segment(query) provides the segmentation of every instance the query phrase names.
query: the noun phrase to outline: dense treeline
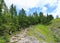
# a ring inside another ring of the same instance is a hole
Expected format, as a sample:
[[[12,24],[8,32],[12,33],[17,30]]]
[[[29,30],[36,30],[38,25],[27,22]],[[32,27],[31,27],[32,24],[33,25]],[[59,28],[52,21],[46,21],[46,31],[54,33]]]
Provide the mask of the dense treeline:
[[[34,12],[31,16],[31,14],[27,16],[27,14],[26,14],[24,9],[23,8],[19,11],[18,15],[16,9],[16,8],[17,7],[12,4],[10,8],[11,9],[7,9],[6,4],[5,5],[4,0],[2,0],[0,4],[0,36],[2,34],[3,36],[5,32],[6,33],[11,34],[12,32],[19,31],[22,27],[24,30],[25,27],[29,27],[31,25],[35,25],[40,23],[41,24],[49,24],[49,23],[53,18],[53,16],[51,15],[46,14],[48,15],[46,17],[45,15],[44,17],[43,12],[40,12],[38,15],[37,12]]]
[[[49,24],[52,19],[53,19],[55,18],[51,15],[46,14],[48,15],[46,16],[44,16],[43,12],[40,12],[38,15],[37,12],[32,13],[34,14],[29,14],[27,17],[27,14],[26,14],[24,9],[23,8],[18,12],[20,13],[17,13],[16,6],[15,6],[12,4],[10,8],[11,9],[8,9],[4,1],[5,0],[0,0],[0,37],[1,35],[5,36],[7,34],[11,35],[13,32],[20,31],[21,29],[25,29],[27,27],[32,26],[30,25],[42,24],[46,25]]]

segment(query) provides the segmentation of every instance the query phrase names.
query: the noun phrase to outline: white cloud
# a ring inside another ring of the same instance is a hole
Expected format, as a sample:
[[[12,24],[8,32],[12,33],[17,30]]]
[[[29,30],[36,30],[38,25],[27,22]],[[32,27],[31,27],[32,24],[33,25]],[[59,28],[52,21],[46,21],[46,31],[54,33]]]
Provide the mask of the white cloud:
[[[35,7],[42,7],[46,4],[49,4],[50,6],[54,6],[52,5],[57,1],[55,0],[49,0],[51,1],[47,0],[5,0],[6,3],[9,8],[12,3],[18,7],[21,8],[27,9]]]
[[[60,18],[60,0],[58,0],[57,3],[56,7],[57,5],[57,8],[51,13],[56,19],[57,14]]]
[[[47,8],[45,7],[43,7],[41,11],[44,13],[45,16],[47,13]]]
[[[9,8],[12,3],[18,7],[19,8],[29,9],[30,8],[37,7],[37,6],[40,1],[41,0],[5,0],[6,3]]]
[[[8,7],[9,8],[12,3],[18,7],[19,9],[23,8],[27,11],[29,11],[29,8],[32,8],[37,7],[35,8],[39,7],[43,10],[40,11],[44,12],[45,15],[47,12],[47,7],[44,6],[47,4],[52,7],[53,7],[57,6],[57,10],[56,8],[53,12],[50,13],[53,14],[54,18],[57,14],[60,16],[59,12],[60,14],[60,0],[5,0],[6,3]]]

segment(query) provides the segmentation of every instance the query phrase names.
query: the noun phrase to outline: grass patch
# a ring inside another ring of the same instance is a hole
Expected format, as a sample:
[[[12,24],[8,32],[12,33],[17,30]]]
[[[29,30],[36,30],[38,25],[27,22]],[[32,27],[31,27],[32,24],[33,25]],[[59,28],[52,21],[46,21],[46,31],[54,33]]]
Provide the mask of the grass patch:
[[[0,36],[0,43],[5,43],[10,41],[10,39],[9,35],[5,35],[7,36]]]
[[[28,34],[28,35],[36,37],[39,41],[43,41],[50,42],[50,41],[54,42],[54,38],[52,38],[52,33],[53,32],[49,31],[48,26],[43,25],[39,24],[34,26],[33,26],[29,29]],[[40,35],[41,35],[41,36],[40,37]],[[45,38],[45,39],[44,40],[44,38]]]

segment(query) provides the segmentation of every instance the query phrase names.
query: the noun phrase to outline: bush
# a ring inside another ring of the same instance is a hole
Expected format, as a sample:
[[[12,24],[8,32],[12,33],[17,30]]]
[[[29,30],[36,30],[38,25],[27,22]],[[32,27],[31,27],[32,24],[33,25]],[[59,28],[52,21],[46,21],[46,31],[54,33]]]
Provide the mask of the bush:
[[[4,41],[3,37],[0,38],[0,43],[5,43],[5,39]]]
[[[10,38],[9,39],[9,35],[6,35],[4,38],[5,41],[8,42],[9,42]]]

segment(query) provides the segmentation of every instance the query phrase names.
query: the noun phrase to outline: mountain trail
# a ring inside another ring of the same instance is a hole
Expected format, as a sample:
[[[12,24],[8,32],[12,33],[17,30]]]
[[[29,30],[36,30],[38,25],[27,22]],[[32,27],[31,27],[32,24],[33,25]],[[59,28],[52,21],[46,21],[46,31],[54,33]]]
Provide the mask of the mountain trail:
[[[11,36],[10,41],[10,43],[14,43],[12,42],[19,43],[39,43],[39,41],[34,37],[33,36],[29,36],[27,35],[28,29],[24,29],[26,30],[22,30],[19,34],[14,35],[16,36]]]
[[[10,39],[10,43],[15,42],[17,42],[22,39],[22,38],[26,36],[27,30],[26,28],[25,30],[23,30],[18,34],[14,35],[16,36],[11,36]]]

